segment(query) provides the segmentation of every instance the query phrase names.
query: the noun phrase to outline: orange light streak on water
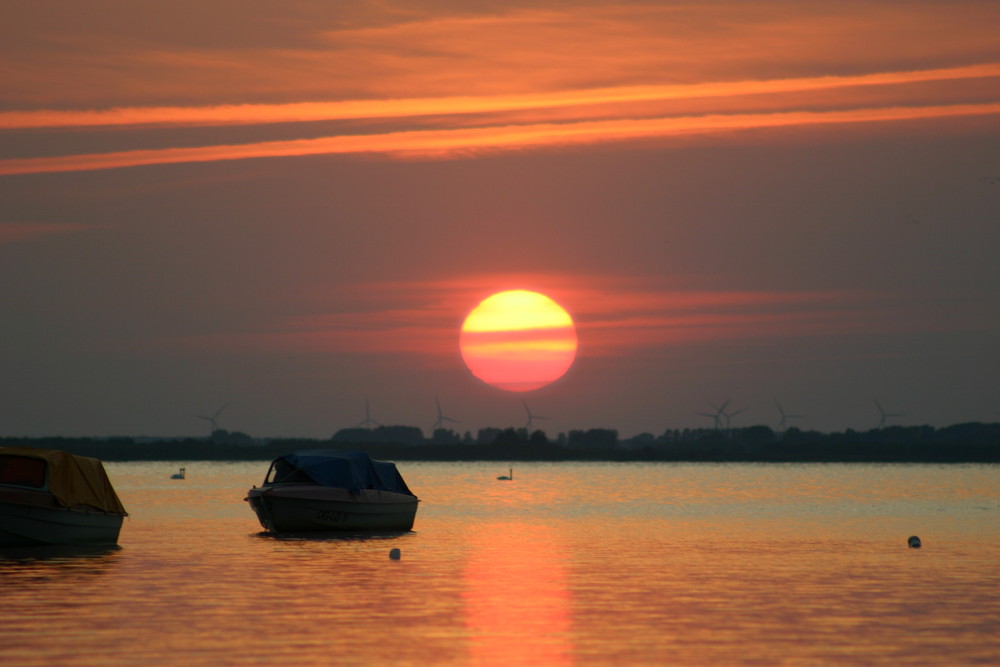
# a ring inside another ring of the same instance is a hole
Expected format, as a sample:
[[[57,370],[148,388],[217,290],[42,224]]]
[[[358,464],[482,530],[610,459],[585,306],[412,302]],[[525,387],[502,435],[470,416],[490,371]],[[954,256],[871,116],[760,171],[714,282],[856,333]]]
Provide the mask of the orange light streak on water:
[[[552,665],[610,666],[812,664],[992,664],[999,650],[1000,579],[995,556],[1000,545],[1000,466],[752,465],[513,463],[514,481],[495,480],[512,464],[400,462],[400,471],[422,501],[412,534],[364,539],[281,539],[265,536],[242,498],[251,484],[260,483],[268,463],[187,462],[187,480],[169,480],[179,462],[109,463],[108,472],[130,514],[118,550],[13,559],[0,554],[0,581],[5,613],[0,629],[0,663],[29,667],[68,664],[90,667],[114,665],[326,664],[411,666]],[[908,549],[909,534],[919,534],[925,547]],[[399,561],[387,557],[394,546],[403,552]]]
[[[566,573],[558,554],[566,549],[558,543],[552,530],[544,526],[515,522],[484,524],[470,542],[473,550],[463,573],[466,588],[463,594],[466,624],[469,632],[471,665],[545,665],[553,667],[572,664],[570,636],[570,598]]]

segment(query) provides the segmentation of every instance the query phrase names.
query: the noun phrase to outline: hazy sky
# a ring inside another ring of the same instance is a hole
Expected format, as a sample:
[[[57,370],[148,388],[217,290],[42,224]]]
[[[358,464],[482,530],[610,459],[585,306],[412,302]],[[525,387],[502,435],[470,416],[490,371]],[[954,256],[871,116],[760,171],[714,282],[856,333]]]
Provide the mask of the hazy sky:
[[[457,348],[460,323],[482,298],[506,288],[540,290],[567,308],[577,323],[580,347],[575,364],[560,381],[524,396],[547,432],[610,426],[624,435],[712,424],[699,414],[731,398],[735,425],[778,424],[777,400],[802,429],[869,429],[879,422],[876,397],[899,425],[1000,420],[1000,3],[956,2],[392,2],[0,0],[0,435],[206,435],[206,416],[226,405],[218,426],[259,436],[325,437],[362,421],[368,399],[373,420],[428,428],[436,418],[435,396],[460,430],[525,425],[521,396],[486,386],[467,371]]]

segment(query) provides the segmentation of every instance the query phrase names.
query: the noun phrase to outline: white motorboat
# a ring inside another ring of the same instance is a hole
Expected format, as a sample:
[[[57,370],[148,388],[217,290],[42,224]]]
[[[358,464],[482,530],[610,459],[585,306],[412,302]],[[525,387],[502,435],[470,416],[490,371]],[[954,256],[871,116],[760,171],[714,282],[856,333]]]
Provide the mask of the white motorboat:
[[[362,452],[334,450],[304,450],[281,456],[273,461],[261,487],[252,487],[246,498],[265,530],[276,533],[330,531],[410,530],[413,525],[419,500],[408,488],[394,463],[374,460]]]
[[[36,448],[0,447],[0,546],[81,545],[116,545],[126,512],[113,488],[100,460],[71,454],[63,451]]]

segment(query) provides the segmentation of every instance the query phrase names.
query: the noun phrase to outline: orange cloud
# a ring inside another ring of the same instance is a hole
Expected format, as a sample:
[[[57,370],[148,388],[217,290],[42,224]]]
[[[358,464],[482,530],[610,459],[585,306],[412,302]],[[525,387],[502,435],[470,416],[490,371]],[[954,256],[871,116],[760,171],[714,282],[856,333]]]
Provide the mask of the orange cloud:
[[[564,327],[536,328],[516,330],[478,331],[462,330],[459,337],[462,356],[471,373],[488,384],[510,391],[529,391],[549,384],[563,375],[572,364],[577,352],[577,334],[572,326]]]
[[[807,310],[794,312],[726,313],[710,312],[684,315],[632,316],[619,318],[612,322],[591,323],[581,327],[581,338],[586,341],[583,352],[595,356],[613,356],[624,355],[637,349],[719,340],[743,340],[765,338],[782,338],[796,336],[843,335],[854,333],[882,331],[889,332],[896,329],[887,318],[877,323],[874,311],[854,308],[829,310]]]
[[[24,3],[0,25],[0,70],[7,108],[117,107],[227,104],[331,99],[375,99],[500,95],[656,84],[675,84],[916,70],[998,60],[998,13],[990,2],[833,3],[810,0],[773,0],[762,2],[561,4],[541,2],[526,10],[462,5],[458,10],[386,3],[298,3],[290,7],[252,1],[243,13],[200,11],[195,18],[173,6],[54,13],[43,3]]]
[[[46,10],[27,7],[0,31],[0,57],[6,111],[0,112],[0,130],[14,132],[103,130],[125,132],[136,150],[41,157],[21,149],[21,157],[0,160],[0,175],[96,170],[145,165],[323,154],[377,154],[410,157],[452,157],[491,151],[687,137],[752,129],[995,115],[1000,74],[997,15],[987,3],[881,5],[775,0],[758,4],[553,6],[503,11],[463,8],[462,13],[379,4],[350,7],[305,6],[283,11],[280,20],[263,7],[256,21],[224,30],[210,22],[222,17],[203,16],[202,40],[180,37],[177,17],[166,8],[156,16],[76,15],[80,26],[40,19]],[[155,130],[198,126],[255,126],[253,142],[203,146],[205,134],[173,132],[169,149]],[[275,140],[276,124],[295,124],[296,140]],[[147,28],[139,33],[129,28],[138,20]]]
[[[100,170],[150,165],[204,162],[257,158],[317,155],[374,153],[410,157],[453,157],[482,151],[531,149],[699,135],[746,130],[982,116],[1000,114],[1000,102],[916,107],[897,107],[817,112],[799,111],[757,114],[712,114],[696,116],[558,123],[400,132],[364,135],[343,135],[301,140],[260,142],[251,144],[141,150],[107,153],[0,160],[0,175],[47,173]]]
[[[169,342],[186,346],[269,351],[280,350],[334,351],[396,356],[418,356],[432,363],[459,358],[459,331],[466,314],[488,293],[519,286],[546,292],[568,309],[576,323],[581,355],[592,357],[619,356],[638,349],[653,349],[708,340],[741,340],[802,335],[841,335],[859,331],[894,330],[903,325],[885,308],[882,295],[853,291],[727,291],[667,289],[635,278],[597,279],[588,276],[539,274],[522,276],[473,276],[433,282],[363,284],[345,292],[356,296],[358,302],[340,304],[338,312],[288,319],[256,333],[193,338]],[[522,336],[558,342],[564,339],[564,332],[531,330]],[[492,334],[483,334],[480,341],[487,345],[496,341]],[[400,300],[410,304],[404,309],[395,306]]]
[[[799,93],[857,87],[882,87],[906,84],[1000,77],[1000,64],[989,63],[961,67],[858,75],[700,83],[677,85],[646,85],[521,94],[399,99],[228,105],[205,107],[138,107],[97,110],[41,110],[0,112],[0,129],[80,128],[141,125],[146,126],[238,125],[307,122],[358,119],[402,118],[584,107],[699,99],[730,98],[779,93]]]
[[[934,62],[963,63],[995,60],[997,16],[992,9],[980,3],[963,3],[962,12],[933,3],[893,4],[796,2],[781,0],[760,3],[612,4],[527,9],[477,14],[445,15],[435,14],[325,32],[324,37],[356,67],[355,76],[364,71],[376,96],[406,96],[406,91],[434,91],[438,96],[465,90],[483,94],[529,89],[537,91],[599,87],[649,81],[682,83],[758,78],[761,71],[776,72],[781,77],[837,72],[871,71],[874,62],[878,71],[921,69]],[[307,62],[326,63],[324,53],[315,53]]]

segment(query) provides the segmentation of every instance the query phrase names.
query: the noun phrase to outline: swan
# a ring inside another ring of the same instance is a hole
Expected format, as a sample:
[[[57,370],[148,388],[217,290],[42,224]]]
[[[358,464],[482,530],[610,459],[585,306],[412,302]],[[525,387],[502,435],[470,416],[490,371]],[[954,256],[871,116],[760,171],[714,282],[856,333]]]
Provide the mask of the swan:
[[[171,475],[171,479],[185,479],[185,468],[181,467],[178,473]]]
[[[497,480],[501,480],[508,481],[513,479],[512,470],[510,467],[509,472],[509,476],[499,476],[498,475]]]

